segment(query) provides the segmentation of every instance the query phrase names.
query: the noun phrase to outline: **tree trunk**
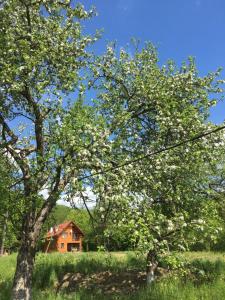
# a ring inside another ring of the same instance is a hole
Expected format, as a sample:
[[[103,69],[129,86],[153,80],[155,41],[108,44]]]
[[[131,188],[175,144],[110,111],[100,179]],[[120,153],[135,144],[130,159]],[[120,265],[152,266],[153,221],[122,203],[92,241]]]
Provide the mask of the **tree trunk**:
[[[23,234],[21,242],[21,246],[18,254],[17,261],[16,270],[13,283],[12,295],[12,299],[15,300],[29,300],[33,297],[31,295],[32,283],[32,275],[34,266],[34,262],[36,251],[36,243],[33,237],[33,233],[31,229],[30,231],[28,225],[23,232]]]
[[[0,250],[0,256],[4,254],[4,247],[6,235],[7,227],[8,216],[8,212],[6,212],[5,217],[3,222],[4,222],[3,224],[3,228],[1,241]]]
[[[86,245],[86,252],[90,251],[89,250],[89,242],[87,240]]]
[[[147,255],[147,259],[146,274],[146,281],[147,285],[150,285],[155,279],[155,272],[157,268],[158,264],[157,259],[155,252],[151,251],[149,251]]]
[[[32,275],[34,267],[34,263],[36,252],[36,246],[38,239],[40,235],[41,229],[46,219],[55,205],[57,199],[53,193],[53,196],[49,196],[48,201],[46,201],[41,209],[40,208],[39,215],[34,222],[34,211],[28,212],[24,219],[24,223],[22,229],[21,244],[17,259],[16,270],[13,283],[12,294],[12,300],[31,300],[32,298],[31,291],[32,293]]]

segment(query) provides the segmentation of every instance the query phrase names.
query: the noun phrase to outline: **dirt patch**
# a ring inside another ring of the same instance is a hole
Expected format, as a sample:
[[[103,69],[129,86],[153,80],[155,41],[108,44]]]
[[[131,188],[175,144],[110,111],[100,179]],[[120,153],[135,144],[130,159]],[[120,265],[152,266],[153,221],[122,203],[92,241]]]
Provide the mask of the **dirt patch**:
[[[145,272],[137,271],[126,271],[117,273],[113,273],[109,271],[100,272],[88,275],[86,275],[79,273],[67,273],[59,283],[57,286],[57,292],[63,290],[68,292],[72,292],[76,291],[80,289],[84,289],[87,291],[94,291],[98,293],[111,294],[129,294],[137,291],[140,287],[144,285],[146,281],[146,277]]]

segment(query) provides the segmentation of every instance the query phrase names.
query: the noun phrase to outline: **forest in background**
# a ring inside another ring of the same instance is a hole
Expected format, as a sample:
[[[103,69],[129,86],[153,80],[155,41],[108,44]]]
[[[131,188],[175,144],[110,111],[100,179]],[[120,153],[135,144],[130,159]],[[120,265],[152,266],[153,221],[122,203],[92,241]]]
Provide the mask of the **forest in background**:
[[[84,246],[83,251],[129,251],[136,250],[136,246],[127,239],[127,233],[124,229],[119,227],[115,228],[111,228],[111,233],[110,237],[105,237],[103,232],[107,229],[110,229],[110,223],[113,221],[109,219],[106,224],[102,224],[102,222],[93,223],[86,209],[82,208],[73,208],[63,205],[57,205],[47,220],[43,228],[41,237],[38,244],[38,251],[41,252],[45,235],[50,228],[67,221],[74,221],[84,233],[83,246]],[[209,241],[206,239],[200,242],[197,242],[190,247],[189,251],[214,251],[225,252],[225,231],[223,219],[221,219],[220,225],[222,229],[214,241]],[[19,243],[16,237],[16,230],[9,221],[7,224],[6,236],[4,242],[4,249],[9,253],[13,253],[18,251]],[[2,242],[2,234],[4,226],[4,218],[0,217],[0,239]]]

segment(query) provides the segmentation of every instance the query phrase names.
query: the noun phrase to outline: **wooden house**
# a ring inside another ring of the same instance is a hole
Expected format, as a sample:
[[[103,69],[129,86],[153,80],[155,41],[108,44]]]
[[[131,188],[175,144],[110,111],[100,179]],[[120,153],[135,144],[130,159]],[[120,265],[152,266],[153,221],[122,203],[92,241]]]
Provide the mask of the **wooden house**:
[[[70,221],[65,223],[64,223],[53,227],[49,230],[45,238],[44,251],[45,252],[47,253],[52,252],[59,252],[63,253],[70,252],[82,251],[82,240],[84,235],[80,229],[74,222]]]

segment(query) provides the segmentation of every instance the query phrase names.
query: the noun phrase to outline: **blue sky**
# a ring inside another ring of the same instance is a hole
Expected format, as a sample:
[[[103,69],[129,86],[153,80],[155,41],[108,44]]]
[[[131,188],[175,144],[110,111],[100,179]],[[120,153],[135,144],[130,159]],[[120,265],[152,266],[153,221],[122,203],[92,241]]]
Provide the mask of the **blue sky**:
[[[95,46],[98,53],[103,52],[108,41],[116,40],[119,46],[126,46],[132,37],[139,38],[142,42],[151,41],[158,48],[160,63],[164,63],[168,59],[173,59],[179,64],[186,59],[190,55],[195,57],[199,73],[203,75],[210,71],[214,71],[219,67],[225,68],[225,0],[80,0],[86,7],[95,6],[99,15],[86,24],[86,28],[88,32],[94,32],[95,29],[104,29],[104,33],[102,38]],[[220,104],[211,111],[211,120],[217,123],[224,121],[225,117],[225,102]],[[225,78],[225,69],[221,76]]]

